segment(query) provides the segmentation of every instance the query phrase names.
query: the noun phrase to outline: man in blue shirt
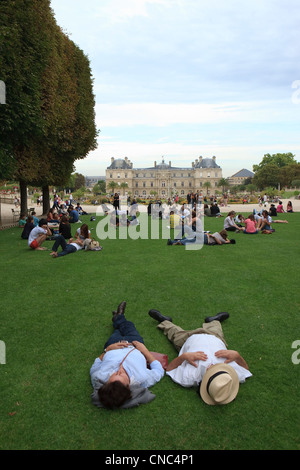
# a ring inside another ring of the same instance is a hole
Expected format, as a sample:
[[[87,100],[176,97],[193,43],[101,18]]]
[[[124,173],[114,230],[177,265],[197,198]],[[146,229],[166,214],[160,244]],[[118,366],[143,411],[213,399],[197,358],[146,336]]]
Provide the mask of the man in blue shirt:
[[[107,408],[119,408],[131,399],[131,385],[138,384],[143,388],[148,388],[160,381],[164,374],[164,370],[160,362],[156,360],[144,344],[144,340],[135,328],[134,324],[125,318],[124,313],[126,302],[122,302],[119,306],[117,312],[113,312],[113,323],[114,331],[104,346],[104,351],[95,361],[90,371],[92,386],[98,393],[98,397],[103,406]]]
[[[69,218],[69,222],[71,223],[75,223],[79,221],[79,215],[78,211],[75,210],[73,206],[70,206]]]

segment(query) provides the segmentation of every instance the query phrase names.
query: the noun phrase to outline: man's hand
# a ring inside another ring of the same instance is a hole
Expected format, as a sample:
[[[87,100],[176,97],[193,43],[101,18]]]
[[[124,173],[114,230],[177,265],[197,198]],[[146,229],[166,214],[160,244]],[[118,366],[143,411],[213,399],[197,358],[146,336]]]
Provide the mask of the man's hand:
[[[249,370],[248,366],[246,362],[238,352],[233,350],[220,350],[215,353],[216,358],[223,358],[227,359],[224,362],[228,364],[229,363],[234,361],[239,365],[243,367],[248,370]]]
[[[205,361],[207,360],[207,356],[204,352],[200,351],[196,351],[198,352],[193,352],[183,353],[182,356],[183,360],[185,360],[195,367],[197,367],[197,363],[194,361],[200,360]]]
[[[131,345],[132,344],[126,341],[121,341],[112,344],[106,348],[106,351],[117,349],[122,349],[127,347]]]

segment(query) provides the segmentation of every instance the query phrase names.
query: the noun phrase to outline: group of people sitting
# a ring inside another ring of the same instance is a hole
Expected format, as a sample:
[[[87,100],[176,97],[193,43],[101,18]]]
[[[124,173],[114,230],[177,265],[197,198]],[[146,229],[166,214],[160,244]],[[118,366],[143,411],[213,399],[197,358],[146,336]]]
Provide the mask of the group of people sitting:
[[[76,223],[76,213],[78,216],[78,212],[71,204],[66,212],[67,213],[55,211],[52,207],[48,213],[47,218],[43,218],[39,220],[36,216],[35,212],[27,217],[22,217],[20,220],[19,226],[24,228],[20,238],[28,240],[28,246],[34,250],[43,250],[47,249],[41,245],[47,240],[55,240],[50,254],[53,258],[64,256],[71,253],[74,253],[86,247],[88,248],[88,243],[91,239],[91,233],[87,224],[83,224],[76,230],[74,238],[72,237],[71,230],[71,224]],[[59,247],[63,248],[59,253],[58,250]]]
[[[230,211],[224,221],[224,229],[228,231],[239,232],[241,231],[246,234],[256,234],[260,232],[264,234],[270,234],[275,231],[272,227],[271,223],[288,223],[288,220],[272,220],[272,214],[274,218],[274,211],[273,213],[263,209],[258,212],[255,208],[252,214],[250,214],[245,218],[242,214],[238,214],[234,211]]]

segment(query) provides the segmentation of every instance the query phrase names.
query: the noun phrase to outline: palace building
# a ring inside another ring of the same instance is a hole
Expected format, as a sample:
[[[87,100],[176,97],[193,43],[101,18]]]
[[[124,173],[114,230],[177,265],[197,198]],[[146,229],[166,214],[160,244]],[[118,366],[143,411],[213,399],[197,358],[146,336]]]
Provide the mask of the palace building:
[[[173,167],[170,160],[167,164],[163,158],[161,163],[154,162],[154,166],[149,168],[134,168],[132,162],[126,157],[122,159],[111,158],[111,164],[106,170],[106,192],[117,192],[122,195],[129,194],[135,197],[148,197],[153,195],[164,198],[176,195],[185,196],[190,192],[203,192],[206,194],[214,194],[218,186],[219,181],[222,177],[222,169],[216,162],[216,157],[208,158],[204,158],[201,156],[193,162],[189,168]],[[114,189],[110,184],[112,181],[118,185]]]

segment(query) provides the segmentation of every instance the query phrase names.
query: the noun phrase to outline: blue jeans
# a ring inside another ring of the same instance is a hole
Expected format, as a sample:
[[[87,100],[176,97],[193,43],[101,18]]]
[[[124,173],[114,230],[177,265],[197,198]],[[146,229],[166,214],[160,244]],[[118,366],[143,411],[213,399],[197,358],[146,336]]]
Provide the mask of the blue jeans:
[[[62,251],[56,255],[59,257],[60,256],[64,256],[68,254],[73,253],[77,251],[75,246],[68,244],[65,239],[62,235],[58,235],[52,248],[52,252],[53,251],[57,252],[58,247],[61,246],[63,251]]]
[[[144,343],[143,339],[136,329],[135,325],[131,322],[127,320],[124,315],[119,315],[114,318],[113,324],[114,330],[115,330],[106,343],[104,347],[105,348],[112,344],[123,340],[127,340],[128,342],[137,341]]]

